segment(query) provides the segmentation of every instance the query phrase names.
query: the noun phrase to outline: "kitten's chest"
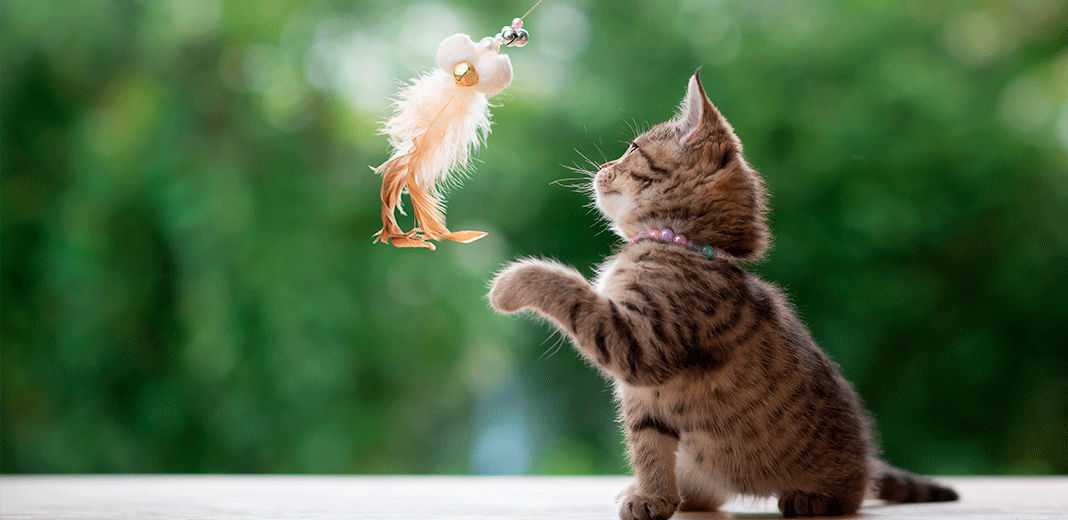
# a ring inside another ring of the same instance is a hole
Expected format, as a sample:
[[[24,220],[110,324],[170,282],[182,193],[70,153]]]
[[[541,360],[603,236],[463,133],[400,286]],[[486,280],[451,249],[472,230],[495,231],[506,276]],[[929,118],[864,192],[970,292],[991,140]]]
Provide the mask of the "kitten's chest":
[[[619,258],[614,258],[605,262],[599,266],[597,275],[594,281],[593,286],[595,290],[598,294],[604,295],[607,289],[609,280],[613,277],[618,269],[619,263]]]
[[[660,418],[667,416],[665,408],[664,389],[657,387],[637,387],[628,385],[621,381],[616,381],[616,395],[621,405],[621,412],[626,416],[630,415],[639,416],[652,416]]]

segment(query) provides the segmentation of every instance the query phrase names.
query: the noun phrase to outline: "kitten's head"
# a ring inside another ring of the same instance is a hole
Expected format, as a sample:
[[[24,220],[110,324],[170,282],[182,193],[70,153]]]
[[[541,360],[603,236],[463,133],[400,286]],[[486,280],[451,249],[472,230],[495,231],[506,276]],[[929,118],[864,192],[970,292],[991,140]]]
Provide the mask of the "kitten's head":
[[[597,206],[623,238],[631,238],[638,232],[656,228],[669,228],[699,242],[712,245],[739,259],[752,260],[760,258],[767,249],[769,234],[765,219],[765,191],[761,178],[742,157],[742,146],[730,125],[708,98],[696,72],[691,79],[678,115],[635,138],[630,147],[619,159],[601,165],[593,181]]]

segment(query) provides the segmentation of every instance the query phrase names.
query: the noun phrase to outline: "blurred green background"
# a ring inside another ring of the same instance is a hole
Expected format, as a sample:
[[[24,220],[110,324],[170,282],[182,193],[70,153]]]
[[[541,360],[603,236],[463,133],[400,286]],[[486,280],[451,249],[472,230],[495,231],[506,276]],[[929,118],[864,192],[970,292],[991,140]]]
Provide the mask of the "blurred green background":
[[[528,2],[467,2],[180,0],[55,2],[4,0],[0,14],[2,117],[2,396],[0,472],[622,473],[626,469],[608,386],[541,322],[494,315],[482,298],[494,270],[517,255],[546,255],[580,267],[586,274],[618,241],[598,224],[582,196],[552,182],[574,176],[563,167],[620,155],[634,130],[668,118],[699,64],[710,96],[732,122],[772,192],[774,250],[754,270],[787,289],[816,337],[863,394],[877,421],[888,460],[911,469],[936,473],[1068,473],[1068,5],[1058,0],[966,1],[547,1],[527,19],[531,45],[511,51],[516,79],[496,101],[494,132],[472,178],[449,196],[450,227],[491,232],[473,245],[444,244],[435,252],[370,245],[379,224],[378,178],[367,169],[387,158],[386,139],[375,133],[400,82],[432,66],[437,42],[456,31],[489,36],[529,7]]]

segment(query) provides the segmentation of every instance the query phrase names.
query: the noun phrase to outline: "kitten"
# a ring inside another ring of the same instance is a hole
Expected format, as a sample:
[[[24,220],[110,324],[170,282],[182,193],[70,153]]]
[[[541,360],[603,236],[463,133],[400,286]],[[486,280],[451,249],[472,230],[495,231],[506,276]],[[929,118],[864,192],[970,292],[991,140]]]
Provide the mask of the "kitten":
[[[734,261],[760,259],[769,244],[763,181],[742,156],[742,147],[732,128],[707,97],[696,73],[691,79],[679,115],[638,136],[621,158],[601,165],[593,180],[597,206],[623,238],[636,237],[602,265],[593,286],[577,270],[547,260],[520,260],[498,273],[488,297],[493,307],[506,314],[529,308],[547,317],[569,335],[579,352],[614,381],[635,481],[619,498],[622,519],[666,519],[677,510],[715,510],[732,495],[775,496],[784,516],[842,515],[855,512],[867,494],[892,502],[956,501],[954,490],[878,461],[868,417],[854,390],[815,342],[779,289],[740,268]]]

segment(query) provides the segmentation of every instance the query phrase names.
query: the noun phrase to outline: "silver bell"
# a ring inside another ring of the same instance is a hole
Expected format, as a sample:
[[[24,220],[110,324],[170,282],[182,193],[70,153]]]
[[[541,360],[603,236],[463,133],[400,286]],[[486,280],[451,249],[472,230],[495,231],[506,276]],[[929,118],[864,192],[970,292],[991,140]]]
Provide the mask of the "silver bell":
[[[526,45],[529,40],[529,33],[524,29],[521,28],[516,31],[516,37],[510,45],[517,47],[522,47]]]
[[[518,36],[517,31],[513,27],[509,26],[504,26],[501,31],[499,35],[505,45],[511,46]]]

